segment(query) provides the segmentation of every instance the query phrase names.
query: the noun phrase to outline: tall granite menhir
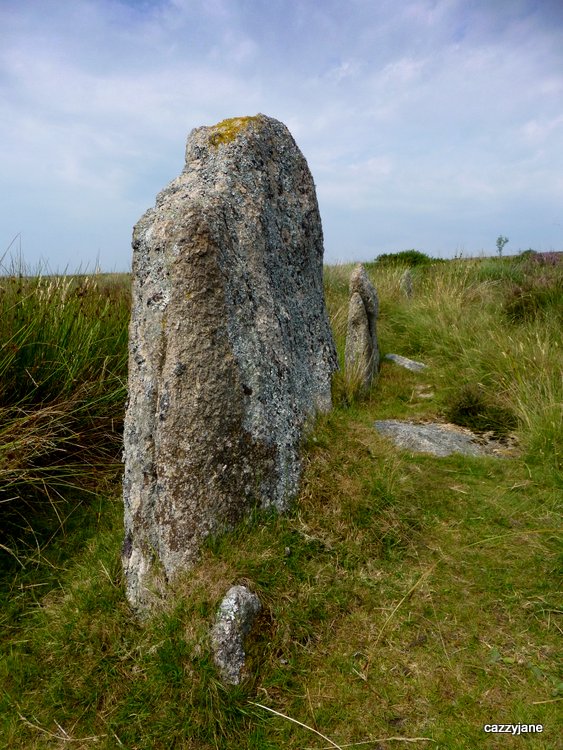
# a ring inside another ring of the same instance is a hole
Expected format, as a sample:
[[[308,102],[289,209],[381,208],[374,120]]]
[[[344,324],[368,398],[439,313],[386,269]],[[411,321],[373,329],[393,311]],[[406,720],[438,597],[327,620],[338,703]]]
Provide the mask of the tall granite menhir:
[[[157,196],[155,207],[144,214],[133,230],[133,298],[129,351],[129,400],[125,422],[124,531],[123,560],[129,602],[138,612],[148,608],[162,587],[194,564],[205,537],[231,527],[254,507],[286,509],[298,488],[301,467],[299,447],[309,417],[331,407],[331,376],[336,367],[336,356],[325,307],[322,283],[323,236],[313,180],[306,162],[284,124],[260,114],[193,130],[188,138],[184,171]]]

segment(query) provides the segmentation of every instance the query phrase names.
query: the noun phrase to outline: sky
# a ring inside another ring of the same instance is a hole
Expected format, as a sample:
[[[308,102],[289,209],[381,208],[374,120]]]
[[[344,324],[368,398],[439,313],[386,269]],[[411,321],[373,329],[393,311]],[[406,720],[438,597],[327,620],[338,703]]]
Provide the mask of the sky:
[[[495,255],[498,235],[508,237],[505,255],[527,250],[563,250],[563,1],[551,0],[0,0],[0,260],[22,257],[27,269],[121,271],[130,269],[132,228],[163,188],[183,169],[185,142],[191,129],[230,117],[263,113],[285,122],[308,162],[317,188],[328,263],[370,260],[380,254],[414,248],[436,257]]]

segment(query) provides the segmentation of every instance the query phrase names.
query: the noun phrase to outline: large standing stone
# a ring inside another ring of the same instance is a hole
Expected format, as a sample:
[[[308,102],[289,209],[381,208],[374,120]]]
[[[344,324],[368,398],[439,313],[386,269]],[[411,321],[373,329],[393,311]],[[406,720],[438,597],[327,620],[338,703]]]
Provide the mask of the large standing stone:
[[[125,531],[123,558],[128,600],[138,611],[151,604],[152,592],[194,563],[205,537],[231,527],[254,506],[285,509],[297,491],[300,474],[299,446],[309,416],[331,407],[331,375],[336,367],[336,356],[324,302],[322,282],[323,236],[313,180],[306,162],[284,124],[260,114],[193,130],[188,139],[184,172],[157,196],[156,205],[139,220],[133,235],[133,297],[129,352],[129,401],[125,420],[124,483]]]
[[[368,387],[379,368],[379,351],[376,326],[379,305],[376,291],[368,276],[362,264],[358,264],[350,276],[350,298],[345,353],[345,364],[348,372],[357,374],[363,387]]]

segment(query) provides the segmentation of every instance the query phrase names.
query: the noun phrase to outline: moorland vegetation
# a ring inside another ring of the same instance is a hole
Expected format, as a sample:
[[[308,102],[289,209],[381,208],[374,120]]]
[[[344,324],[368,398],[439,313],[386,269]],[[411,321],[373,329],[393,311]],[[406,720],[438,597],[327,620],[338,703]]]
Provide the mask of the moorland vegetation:
[[[130,279],[125,275],[28,276],[17,269],[0,277],[0,745],[7,748],[250,749],[422,746],[448,750],[521,746],[522,737],[484,735],[483,726],[494,721],[542,724],[545,731],[527,739],[533,748],[556,748],[563,683],[557,660],[562,605],[556,598],[561,521],[563,254],[526,252],[519,256],[433,262],[411,253],[407,259],[381,258],[365,266],[380,295],[379,348],[425,362],[429,368],[416,374],[383,359],[380,376],[366,395],[352,374],[341,370],[333,380],[334,411],[319,419],[306,444],[303,486],[291,512],[282,516],[257,512],[234,532],[208,542],[200,565],[178,583],[167,605],[145,624],[134,620],[125,601],[119,560],[123,533],[120,482],[121,429],[125,403]],[[512,458],[437,457],[398,450],[372,428],[375,419],[451,421],[508,442],[514,451]],[[209,631],[220,599],[232,584],[243,583],[257,593],[264,607],[248,643],[247,677],[239,687],[223,687],[209,654]],[[326,299],[342,366],[350,265],[325,268]],[[400,278],[408,265],[413,276],[413,296],[404,297]]]

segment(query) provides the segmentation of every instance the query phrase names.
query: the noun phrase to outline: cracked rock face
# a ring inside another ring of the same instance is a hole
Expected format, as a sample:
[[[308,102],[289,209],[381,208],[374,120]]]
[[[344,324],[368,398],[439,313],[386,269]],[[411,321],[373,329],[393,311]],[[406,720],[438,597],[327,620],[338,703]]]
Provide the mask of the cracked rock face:
[[[331,409],[331,376],[336,367],[336,355],[325,306],[322,283],[323,236],[313,180],[306,162],[284,124],[260,114],[193,130],[188,139],[184,172],[157,196],[155,208],[148,210],[133,229],[133,296],[129,346],[129,397],[124,430],[124,494],[125,536],[123,560],[128,600],[137,611],[149,607],[155,592],[195,562],[205,537],[231,527],[255,506],[286,509],[298,488],[301,466],[298,448],[308,420],[315,412]]]
[[[249,633],[255,618],[261,608],[259,598],[243,586],[233,586],[228,592],[221,603],[211,635],[211,642],[213,650],[214,659],[224,681],[229,684],[236,685],[240,683],[245,662],[244,640]]]

